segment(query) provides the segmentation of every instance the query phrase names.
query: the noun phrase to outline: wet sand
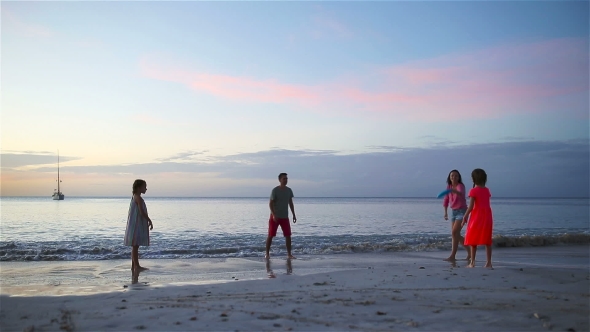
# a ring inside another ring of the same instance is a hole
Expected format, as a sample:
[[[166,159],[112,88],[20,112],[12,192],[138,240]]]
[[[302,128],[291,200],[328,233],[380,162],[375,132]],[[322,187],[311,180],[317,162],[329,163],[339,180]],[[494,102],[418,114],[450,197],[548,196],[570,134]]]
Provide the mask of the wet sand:
[[[130,270],[130,261],[32,262],[1,262],[0,327],[1,331],[178,330],[275,330],[359,330],[366,331],[389,330],[479,330],[530,331],[550,330],[561,331],[589,331],[590,298],[589,245],[525,248],[500,248],[494,250],[494,270],[483,269],[485,250],[478,250],[479,258],[476,269],[465,268],[466,261],[457,261],[457,265],[442,261],[449,252],[402,252],[316,256],[303,256],[291,261],[281,257],[272,257],[268,266],[263,259],[255,258],[164,260],[139,260],[149,270],[133,276]]]

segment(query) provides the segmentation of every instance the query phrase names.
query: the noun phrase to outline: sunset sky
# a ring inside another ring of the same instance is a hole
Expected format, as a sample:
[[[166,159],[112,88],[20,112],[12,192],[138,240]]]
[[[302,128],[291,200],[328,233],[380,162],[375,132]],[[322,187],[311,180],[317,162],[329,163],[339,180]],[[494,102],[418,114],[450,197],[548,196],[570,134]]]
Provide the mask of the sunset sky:
[[[296,197],[339,196],[435,197],[444,187],[448,171],[459,168],[467,186],[471,186],[470,173],[476,166],[486,170],[491,193],[498,197],[589,197],[589,3],[585,1],[545,2],[541,1],[299,2],[1,2],[1,167],[1,196],[50,196],[55,188],[57,149],[61,157],[62,192],[67,196],[129,196],[134,178],[146,179],[150,196],[268,196],[280,172],[287,172]]]

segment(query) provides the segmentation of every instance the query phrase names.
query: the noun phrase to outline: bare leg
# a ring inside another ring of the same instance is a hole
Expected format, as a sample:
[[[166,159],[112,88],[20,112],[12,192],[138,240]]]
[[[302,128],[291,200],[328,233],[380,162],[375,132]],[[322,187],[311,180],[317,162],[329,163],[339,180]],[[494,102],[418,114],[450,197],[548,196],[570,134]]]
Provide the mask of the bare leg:
[[[452,248],[451,255],[446,259],[444,260],[449,261],[455,261],[456,259],[456,254],[458,249],[458,245],[461,237],[460,233],[461,229],[461,222],[462,221],[458,220],[456,221],[451,223],[452,243]]]
[[[138,269],[136,270],[141,271],[148,270],[148,268],[142,267],[139,265],[138,252],[139,246],[133,246],[133,253],[135,264],[135,269]]]
[[[291,253],[291,237],[289,236],[290,237],[285,237],[286,246],[288,253],[288,258],[291,259],[295,259],[295,258]]]
[[[471,250],[469,246],[465,246],[464,243],[464,237],[460,236],[460,242],[461,244],[465,249],[467,253],[467,258],[466,256],[465,260],[470,261],[471,259]]]
[[[131,270],[135,270],[139,265],[138,258],[138,250],[139,246],[133,246],[132,249],[132,265]]]
[[[132,273],[132,284],[137,284],[138,282],[139,270],[133,270]]]
[[[492,258],[492,246],[490,245],[486,245],[486,257],[487,261],[484,267],[487,268],[493,268],[492,265],[491,256]]]
[[[471,258],[470,263],[466,266],[470,268],[471,268],[475,267],[475,263],[477,248],[477,246],[473,245],[475,246],[470,246],[471,250]]]
[[[270,254],[269,253],[272,242],[272,237],[270,236],[268,236],[266,242],[266,251],[265,258],[268,259],[270,258]]]

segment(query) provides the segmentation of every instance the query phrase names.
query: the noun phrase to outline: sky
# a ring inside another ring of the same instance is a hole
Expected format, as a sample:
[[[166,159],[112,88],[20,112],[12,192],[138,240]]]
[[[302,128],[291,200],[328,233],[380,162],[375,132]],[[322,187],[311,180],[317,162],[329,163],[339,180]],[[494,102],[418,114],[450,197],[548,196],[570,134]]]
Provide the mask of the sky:
[[[472,185],[470,175],[473,168],[483,168],[488,174],[488,186],[495,197],[590,197],[589,81],[589,1],[500,1],[284,2],[163,1],[99,2],[1,2],[1,196],[50,196],[56,187],[58,149],[62,192],[68,196],[128,196],[135,178],[147,180],[149,196],[186,197],[266,197],[278,182],[277,175],[285,171],[296,197],[434,197],[445,188],[448,172],[458,168],[468,188]]]

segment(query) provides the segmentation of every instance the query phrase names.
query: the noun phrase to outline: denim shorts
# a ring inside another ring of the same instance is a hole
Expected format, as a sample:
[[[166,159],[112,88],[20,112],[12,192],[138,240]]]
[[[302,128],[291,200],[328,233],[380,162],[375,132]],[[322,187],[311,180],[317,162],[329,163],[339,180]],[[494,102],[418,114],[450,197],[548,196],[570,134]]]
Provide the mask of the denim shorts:
[[[458,221],[462,221],[464,217],[466,210],[467,209],[452,209],[452,214],[451,221],[453,222]]]

